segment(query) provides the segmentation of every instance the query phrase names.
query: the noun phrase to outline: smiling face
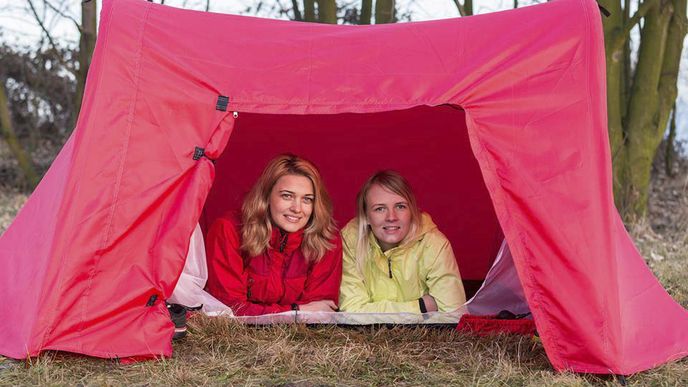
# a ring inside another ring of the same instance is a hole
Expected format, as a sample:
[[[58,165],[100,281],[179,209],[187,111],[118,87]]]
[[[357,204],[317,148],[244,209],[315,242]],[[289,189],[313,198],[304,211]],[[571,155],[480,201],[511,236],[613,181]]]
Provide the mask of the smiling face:
[[[284,231],[290,232],[294,232],[303,228],[307,225],[313,211],[313,207],[315,199],[314,188],[310,179],[304,176],[298,175],[284,175],[278,179],[271,191],[269,201],[269,210],[272,222]]]
[[[374,184],[370,188],[366,195],[366,217],[374,235],[383,251],[388,250],[399,245],[408,234],[411,226],[412,216],[408,201],[403,197],[386,189],[382,185]]]

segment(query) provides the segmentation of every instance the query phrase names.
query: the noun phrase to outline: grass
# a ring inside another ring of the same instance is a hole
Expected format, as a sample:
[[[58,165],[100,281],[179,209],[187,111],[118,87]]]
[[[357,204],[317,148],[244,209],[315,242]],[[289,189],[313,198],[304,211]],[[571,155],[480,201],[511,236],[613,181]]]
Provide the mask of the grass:
[[[242,326],[225,319],[194,315],[189,322],[190,336],[174,345],[175,352],[172,358],[128,364],[58,352],[47,352],[36,358],[18,361],[0,357],[0,385],[58,385],[101,386],[124,385],[272,385],[295,386],[346,385],[426,385],[529,386],[554,385],[560,386],[619,385],[613,377],[553,372],[540,342],[524,337],[499,336],[490,338],[478,338],[464,335],[452,329],[412,327],[351,327],[289,325],[265,327]],[[646,224],[635,225],[633,234],[639,248],[668,292],[684,307],[688,307],[688,240],[685,236],[669,240],[652,232]],[[688,386],[688,358],[628,377],[629,385],[648,386]],[[0,233],[5,229],[26,196],[2,194],[0,198]]]

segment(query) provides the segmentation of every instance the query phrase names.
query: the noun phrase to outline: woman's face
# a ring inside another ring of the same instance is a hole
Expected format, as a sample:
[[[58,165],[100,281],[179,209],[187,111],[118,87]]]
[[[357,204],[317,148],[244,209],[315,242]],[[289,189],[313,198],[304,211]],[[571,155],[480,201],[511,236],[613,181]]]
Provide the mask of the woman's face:
[[[308,222],[313,211],[315,197],[313,184],[309,178],[299,175],[286,175],[279,178],[272,189],[269,200],[269,210],[272,222],[284,231],[291,232],[297,231],[305,227]]]
[[[367,193],[366,198],[367,207],[366,212],[368,222],[383,252],[399,245],[409,232],[411,223],[411,213],[408,202],[405,198],[386,189],[378,184],[374,184]]]

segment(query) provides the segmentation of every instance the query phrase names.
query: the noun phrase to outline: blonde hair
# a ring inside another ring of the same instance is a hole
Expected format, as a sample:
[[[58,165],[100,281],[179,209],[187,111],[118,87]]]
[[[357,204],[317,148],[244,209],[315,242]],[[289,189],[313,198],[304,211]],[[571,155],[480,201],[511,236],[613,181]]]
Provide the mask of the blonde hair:
[[[283,154],[270,161],[245,199],[242,206],[242,223],[241,230],[242,242],[241,249],[251,257],[256,256],[267,250],[272,233],[272,225],[269,206],[269,200],[273,187],[282,176],[289,175],[295,175],[307,177],[313,185],[315,197],[313,204],[313,211],[305,228],[301,245],[301,249],[307,261],[316,263],[326,252],[334,247],[330,241],[334,238],[336,230],[332,215],[332,206],[330,198],[325,188],[318,170],[313,163],[292,154]]]
[[[376,173],[369,178],[360,189],[357,196],[357,207],[358,235],[356,247],[356,261],[358,270],[363,274],[370,242],[370,229],[367,217],[367,208],[366,197],[372,186],[377,185],[404,198],[407,202],[411,213],[411,226],[409,231],[405,238],[401,241],[400,245],[404,244],[408,241],[414,239],[420,229],[421,217],[421,213],[417,205],[416,199],[412,189],[407,180],[396,171],[388,170],[384,170]]]

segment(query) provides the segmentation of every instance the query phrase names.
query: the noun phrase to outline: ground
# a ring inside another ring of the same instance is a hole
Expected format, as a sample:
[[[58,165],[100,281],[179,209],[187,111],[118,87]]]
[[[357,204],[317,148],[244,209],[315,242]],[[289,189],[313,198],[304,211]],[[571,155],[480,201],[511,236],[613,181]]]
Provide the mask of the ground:
[[[36,358],[18,361],[0,357],[0,385],[225,385],[229,384],[303,386],[338,385],[438,385],[525,386],[557,385],[561,386],[620,385],[616,378],[553,372],[540,342],[528,338],[504,336],[477,338],[461,334],[452,329],[388,327],[367,328],[311,327],[296,325],[257,328],[234,324],[226,320],[195,315],[190,321],[190,336],[174,345],[174,356],[170,359],[129,364],[62,353],[48,352]],[[684,307],[688,308],[688,163],[683,160],[675,164],[676,176],[669,179],[658,165],[654,175],[649,220],[630,227],[631,233],[648,264],[669,293]],[[0,233],[4,232],[28,196],[14,188],[16,175],[0,141]],[[678,361],[627,378],[629,385],[648,386],[688,386],[688,358]]]

